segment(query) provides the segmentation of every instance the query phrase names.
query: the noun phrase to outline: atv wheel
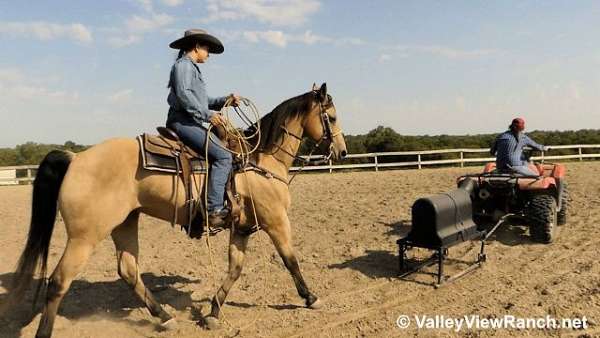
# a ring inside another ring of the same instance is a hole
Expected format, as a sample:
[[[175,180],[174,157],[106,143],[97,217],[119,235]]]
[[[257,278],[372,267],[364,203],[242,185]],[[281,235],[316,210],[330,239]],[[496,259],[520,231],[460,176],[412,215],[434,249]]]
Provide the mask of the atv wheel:
[[[539,194],[541,195],[532,195],[526,214],[530,222],[530,235],[534,241],[542,243],[551,243],[555,236],[555,230],[557,223],[557,206],[556,201],[552,196]]]
[[[562,225],[566,224],[567,220],[567,214],[569,202],[569,195],[568,186],[567,182],[562,182],[562,189],[563,189],[561,197],[561,210],[558,212],[557,217],[557,225]]]

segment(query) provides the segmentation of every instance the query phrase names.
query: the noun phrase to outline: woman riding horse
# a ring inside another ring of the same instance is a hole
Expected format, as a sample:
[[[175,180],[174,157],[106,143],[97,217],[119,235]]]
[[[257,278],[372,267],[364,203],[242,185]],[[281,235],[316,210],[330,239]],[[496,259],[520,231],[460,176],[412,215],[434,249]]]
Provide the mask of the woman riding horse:
[[[223,115],[209,110],[220,110],[228,98],[232,99],[234,105],[239,104],[239,96],[235,95],[213,98],[207,95],[205,82],[198,65],[207,61],[210,53],[219,54],[225,51],[222,43],[215,37],[200,29],[186,30],[183,37],[173,42],[169,46],[180,51],[170,73],[168,103],[170,107],[166,126],[175,131],[184,144],[200,154],[204,154],[208,134],[206,125],[220,126],[224,124]],[[224,207],[224,200],[225,188],[232,166],[232,157],[220,140],[213,133],[208,146],[208,154],[211,161],[211,174],[209,178],[207,199],[209,216],[208,222],[214,227],[222,227],[229,213],[228,209]]]
[[[105,141],[77,154],[63,151],[52,151],[44,159],[38,169],[33,187],[31,219],[27,242],[19,260],[6,305],[21,301],[37,270],[41,270],[40,286],[45,290],[45,304],[35,337],[50,337],[59,306],[73,281],[82,270],[97,245],[110,234],[115,244],[118,274],[133,290],[153,316],[160,318],[161,327],[172,328],[176,321],[156,300],[142,279],[139,264],[138,222],[141,213],[170,222],[174,206],[179,224],[186,224],[189,217],[184,191],[177,190],[180,178],[174,174],[146,170],[140,159],[140,144],[134,138],[116,138]],[[221,308],[230,290],[241,274],[251,231],[257,226],[269,236],[292,277],[298,293],[304,300],[306,307],[316,309],[322,304],[303,278],[292,242],[292,228],[288,213],[291,203],[288,174],[303,139],[307,137],[330,151],[327,158],[340,159],[346,155],[346,146],[332,99],[324,83],[320,88],[314,87],[311,91],[285,101],[259,121],[261,138],[252,141],[259,150],[251,155],[249,167],[234,176],[242,210],[238,222],[232,226],[229,235],[229,265],[226,277],[213,298],[211,311],[204,319],[209,328],[218,327]],[[50,277],[46,281],[47,263],[50,243],[58,209],[64,222],[68,239],[62,257]],[[203,174],[195,174],[198,191],[202,190],[204,179]]]

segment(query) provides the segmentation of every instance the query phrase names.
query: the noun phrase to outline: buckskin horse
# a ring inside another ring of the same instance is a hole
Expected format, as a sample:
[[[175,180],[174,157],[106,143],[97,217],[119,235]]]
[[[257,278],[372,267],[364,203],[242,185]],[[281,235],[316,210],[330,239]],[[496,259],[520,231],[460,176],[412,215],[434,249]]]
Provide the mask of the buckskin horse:
[[[175,319],[163,309],[143,283],[138,266],[138,221],[140,213],[170,221],[174,207],[180,224],[185,224],[188,217],[181,188],[177,194],[174,185],[179,178],[170,174],[146,170],[141,166],[139,143],[133,139],[110,139],[78,154],[56,150],[48,154],[40,165],[33,187],[31,223],[26,245],[18,263],[11,295],[11,299],[20,299],[39,268],[45,282],[49,245],[58,208],[61,213],[67,230],[68,240],[63,255],[47,283],[39,282],[38,291],[45,291],[45,304],[36,337],[50,337],[58,308],[73,280],[82,270],[96,245],[110,234],[116,246],[118,273],[144,303],[153,316],[160,318],[161,324],[168,328],[174,324]],[[292,246],[291,225],[287,213],[291,203],[289,189],[288,172],[295,158],[303,138],[307,137],[329,148],[329,155],[336,159],[346,156],[346,147],[332,99],[324,83],[320,88],[313,86],[313,90],[285,101],[260,120],[260,128],[263,136],[257,145],[259,150],[250,156],[255,170],[239,171],[234,177],[242,208],[239,222],[229,233],[229,267],[226,279],[213,297],[211,312],[205,319],[209,327],[218,327],[220,308],[232,286],[240,276],[249,239],[248,229],[257,219],[261,229],[268,234],[292,277],[299,295],[303,298],[307,307],[315,309],[321,306],[321,302],[309,289],[303,278]],[[251,205],[251,193],[255,208]]]

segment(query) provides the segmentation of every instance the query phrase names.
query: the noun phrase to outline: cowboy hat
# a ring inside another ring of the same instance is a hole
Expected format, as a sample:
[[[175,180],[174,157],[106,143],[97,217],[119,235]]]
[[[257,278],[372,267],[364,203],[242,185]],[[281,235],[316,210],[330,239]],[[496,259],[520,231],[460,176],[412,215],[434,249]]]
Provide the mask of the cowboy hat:
[[[169,44],[169,47],[175,49],[184,49],[188,47],[191,43],[198,43],[207,45],[209,48],[209,53],[216,54],[223,53],[224,47],[220,40],[213,36],[209,34],[205,31],[200,29],[191,29],[185,31],[183,37],[176,40]]]

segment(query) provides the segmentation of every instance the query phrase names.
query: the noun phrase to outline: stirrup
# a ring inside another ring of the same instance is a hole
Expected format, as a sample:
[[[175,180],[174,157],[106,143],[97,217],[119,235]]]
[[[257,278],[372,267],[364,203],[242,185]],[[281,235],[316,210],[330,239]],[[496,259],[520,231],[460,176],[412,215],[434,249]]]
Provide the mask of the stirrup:
[[[209,236],[214,236],[226,229],[224,228],[219,228],[221,227],[214,228],[210,226],[208,232]]]

